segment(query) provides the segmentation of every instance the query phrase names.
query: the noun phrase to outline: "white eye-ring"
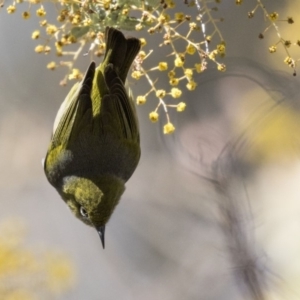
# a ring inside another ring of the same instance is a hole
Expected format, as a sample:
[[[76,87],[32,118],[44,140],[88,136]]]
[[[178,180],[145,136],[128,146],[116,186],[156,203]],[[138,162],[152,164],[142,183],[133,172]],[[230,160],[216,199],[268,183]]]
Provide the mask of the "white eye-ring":
[[[80,212],[81,214],[84,218],[88,218],[88,214],[84,207],[82,205],[80,208]]]

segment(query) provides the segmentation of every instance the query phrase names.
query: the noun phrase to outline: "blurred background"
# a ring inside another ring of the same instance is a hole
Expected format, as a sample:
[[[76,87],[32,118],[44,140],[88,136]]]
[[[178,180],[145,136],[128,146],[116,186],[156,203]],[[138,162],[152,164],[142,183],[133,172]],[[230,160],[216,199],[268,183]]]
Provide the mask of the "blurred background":
[[[233,1],[223,1],[218,14],[225,19],[220,26],[226,42],[227,55],[224,59],[228,71],[219,73],[214,66],[196,77],[199,87],[193,92],[187,92],[182,99],[188,104],[185,112],[170,116],[177,130],[171,135],[162,135],[163,119],[161,124],[152,124],[147,116],[155,107],[155,100],[137,108],[140,122],[142,149],[141,161],[106,229],[106,250],[102,249],[98,234],[75,218],[44,176],[42,161],[46,153],[56,112],[71,86],[63,88],[58,85],[65,70],[49,71],[45,68],[51,57],[36,55],[31,34],[37,27],[37,19],[21,20],[21,10],[10,16],[2,9],[0,17],[0,154],[1,198],[0,221],[0,270],[2,299],[165,299],[203,299],[207,300],[244,299],[300,299],[300,145],[299,78],[282,62],[286,56],[285,51],[270,54],[267,48],[278,40],[276,32],[269,31],[261,41],[257,35],[267,27],[262,12],[250,20],[246,13],[255,7],[256,1],[249,1],[238,7]],[[295,42],[299,31],[300,3],[293,1],[271,1],[263,1],[268,9],[279,12],[283,19],[292,16],[296,24],[282,26],[281,35]],[[143,88],[139,84],[133,84],[133,91],[137,96]],[[86,67],[89,62],[89,57],[82,57],[80,63]],[[14,296],[6,296],[4,291],[16,289]]]

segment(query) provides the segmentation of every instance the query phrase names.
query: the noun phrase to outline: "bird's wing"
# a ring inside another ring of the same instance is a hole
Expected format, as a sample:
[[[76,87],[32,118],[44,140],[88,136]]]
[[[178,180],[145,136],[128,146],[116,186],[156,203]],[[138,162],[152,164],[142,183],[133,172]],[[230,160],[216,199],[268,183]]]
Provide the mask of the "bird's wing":
[[[95,70],[95,64],[93,61],[88,68],[84,78],[80,84],[76,87],[72,88],[70,92],[66,98],[67,103],[64,105],[63,110],[58,113],[58,120],[55,121],[56,125],[53,134],[51,143],[52,147],[50,148],[54,148],[59,145],[63,144],[67,144],[74,138],[76,138],[76,134],[85,123],[86,123],[87,119],[91,120],[92,116],[92,101],[90,96],[92,87]],[[87,117],[86,112],[89,111],[89,115]]]
[[[107,125],[116,127],[113,129],[118,132],[123,138],[134,141],[138,141],[139,139],[138,120],[136,114],[134,105],[132,99],[128,96],[123,83],[111,63],[106,68],[104,74],[105,81],[107,86],[109,90],[109,94],[103,98],[101,106],[101,113],[110,115],[114,122],[105,118],[103,121],[104,122],[103,126],[105,127]]]

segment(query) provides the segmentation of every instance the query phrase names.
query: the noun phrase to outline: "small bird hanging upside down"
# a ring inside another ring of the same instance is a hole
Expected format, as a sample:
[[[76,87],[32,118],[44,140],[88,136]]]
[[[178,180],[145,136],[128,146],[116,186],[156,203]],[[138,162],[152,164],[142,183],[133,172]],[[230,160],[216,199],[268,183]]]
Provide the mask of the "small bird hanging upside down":
[[[102,63],[96,68],[94,61],[90,64],[82,81],[74,85],[59,109],[54,125],[51,141],[45,158],[44,169],[47,179],[55,188],[77,218],[96,229],[100,236],[103,247],[105,246],[104,240],[105,226],[125,189],[125,184],[137,167],[140,157],[140,142],[138,121],[133,100],[126,90],[124,85],[130,67],[140,49],[140,41],[135,38],[125,38],[121,32],[113,28],[106,28],[106,52]]]

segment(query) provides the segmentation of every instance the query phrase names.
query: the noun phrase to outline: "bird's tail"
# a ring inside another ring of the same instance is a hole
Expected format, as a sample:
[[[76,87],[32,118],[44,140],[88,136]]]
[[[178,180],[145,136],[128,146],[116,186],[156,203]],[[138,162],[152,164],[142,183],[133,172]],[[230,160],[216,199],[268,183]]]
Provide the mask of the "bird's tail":
[[[103,63],[102,62],[103,72],[108,64],[112,64],[115,70],[118,74],[124,84],[130,67],[133,61],[141,48],[139,39],[135,38],[125,38],[122,32],[118,30],[111,27],[107,27],[105,32],[106,38],[106,51]]]

